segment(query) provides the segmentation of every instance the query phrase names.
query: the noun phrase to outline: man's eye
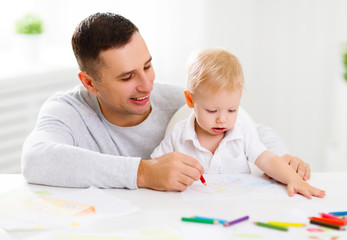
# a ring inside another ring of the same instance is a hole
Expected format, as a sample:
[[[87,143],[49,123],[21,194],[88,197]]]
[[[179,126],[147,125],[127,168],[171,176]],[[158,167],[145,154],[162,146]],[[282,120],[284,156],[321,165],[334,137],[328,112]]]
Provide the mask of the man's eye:
[[[149,65],[144,67],[144,70],[147,70],[151,68],[151,64],[149,64]]]
[[[133,76],[133,74],[130,74],[129,76],[121,79],[121,80],[126,81],[130,80]]]

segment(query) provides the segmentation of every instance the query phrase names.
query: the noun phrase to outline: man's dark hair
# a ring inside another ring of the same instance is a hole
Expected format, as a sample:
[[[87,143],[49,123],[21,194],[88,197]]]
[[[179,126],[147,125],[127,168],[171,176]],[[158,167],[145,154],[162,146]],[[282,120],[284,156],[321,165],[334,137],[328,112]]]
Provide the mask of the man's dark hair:
[[[134,33],[139,31],[137,27],[129,20],[120,15],[112,13],[96,13],[83,20],[77,27],[74,32],[72,38],[72,47],[79,66],[80,70],[86,72],[94,78],[99,80],[99,69],[103,66],[103,62],[99,55],[101,51],[104,51],[109,49],[121,47],[129,43],[131,38]]]

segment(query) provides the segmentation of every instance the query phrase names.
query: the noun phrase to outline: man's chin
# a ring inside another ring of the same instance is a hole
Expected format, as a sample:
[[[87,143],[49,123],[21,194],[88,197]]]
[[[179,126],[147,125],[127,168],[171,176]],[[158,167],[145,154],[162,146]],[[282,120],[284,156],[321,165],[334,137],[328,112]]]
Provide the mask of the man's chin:
[[[142,115],[140,116],[144,115],[147,115],[147,117],[150,113],[152,109],[151,106],[146,107],[148,108],[138,109],[133,111],[132,114],[137,115]]]

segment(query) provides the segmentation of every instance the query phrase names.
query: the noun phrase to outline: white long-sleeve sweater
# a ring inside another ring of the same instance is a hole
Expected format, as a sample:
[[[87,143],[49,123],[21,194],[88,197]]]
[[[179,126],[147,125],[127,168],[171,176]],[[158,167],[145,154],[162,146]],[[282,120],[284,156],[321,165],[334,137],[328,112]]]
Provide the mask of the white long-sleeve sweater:
[[[151,153],[164,137],[166,127],[170,119],[177,109],[184,104],[184,96],[182,88],[170,84],[156,83],[150,97],[152,110],[147,119],[138,125],[130,127],[119,127],[108,122],[101,113],[96,97],[87,92],[83,86],[79,86],[68,92],[56,94],[46,101],[39,114],[36,126],[23,145],[22,160],[22,170],[24,178],[30,183],[64,187],[76,187],[80,188],[92,186],[103,188],[122,188],[137,189],[137,173],[140,160],[149,158]],[[266,136],[259,136],[268,140],[265,144],[270,150],[272,145],[281,147],[280,141],[273,131],[266,131]],[[257,131],[262,132],[259,126]]]

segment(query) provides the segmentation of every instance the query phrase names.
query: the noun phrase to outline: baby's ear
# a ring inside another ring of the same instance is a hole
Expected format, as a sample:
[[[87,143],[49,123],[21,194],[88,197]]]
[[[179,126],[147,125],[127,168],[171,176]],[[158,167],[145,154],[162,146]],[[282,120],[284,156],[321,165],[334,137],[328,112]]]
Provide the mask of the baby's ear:
[[[189,106],[187,107],[194,108],[194,104],[192,98],[192,96],[189,90],[185,90],[184,92],[187,105]]]

